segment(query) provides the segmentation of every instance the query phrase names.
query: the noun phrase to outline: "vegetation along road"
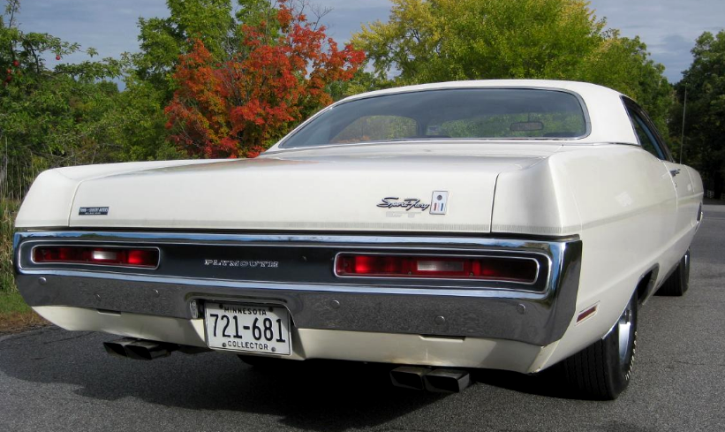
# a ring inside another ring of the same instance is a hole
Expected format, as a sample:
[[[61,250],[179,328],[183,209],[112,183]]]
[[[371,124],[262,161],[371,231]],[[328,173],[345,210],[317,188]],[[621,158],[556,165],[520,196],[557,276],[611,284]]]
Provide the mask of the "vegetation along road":
[[[170,357],[148,362],[109,357],[101,345],[114,336],[84,332],[68,332],[52,326],[0,338],[0,431],[148,430],[167,431],[261,430],[310,430],[314,431],[395,430],[437,431],[442,430],[670,431],[725,430],[725,392],[721,391],[725,376],[725,296],[725,206],[705,206],[705,221],[692,246],[693,262],[690,291],[682,298],[655,297],[642,309],[634,379],[628,390],[615,402],[596,402],[568,399],[552,375],[533,377],[493,371],[476,374],[478,383],[460,394],[447,396],[409,391],[390,387],[383,367],[354,364],[296,364],[278,371],[248,367],[232,355],[209,353],[194,355],[175,354]]]

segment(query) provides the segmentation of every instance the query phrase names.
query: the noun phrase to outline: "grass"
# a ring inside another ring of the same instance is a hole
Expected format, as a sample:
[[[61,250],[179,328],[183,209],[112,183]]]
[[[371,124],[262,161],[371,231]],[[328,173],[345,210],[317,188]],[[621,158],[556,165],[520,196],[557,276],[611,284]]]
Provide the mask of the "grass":
[[[17,292],[13,276],[12,253],[12,247],[14,227],[14,216],[19,206],[18,201],[3,199],[0,202],[0,293],[6,293]]]
[[[14,280],[12,258],[12,247],[14,227],[14,218],[19,205],[18,201],[2,199],[0,203],[0,333],[14,332],[41,325],[47,325],[46,321],[36,314],[25,302],[18,291]]]
[[[25,302],[18,291],[6,293],[7,292],[0,292],[0,316],[2,316],[14,313],[26,313],[31,311],[31,309]]]
[[[19,292],[16,291],[12,292],[0,292],[0,334],[7,333],[13,333],[33,327],[48,325],[46,321],[34,312],[31,309],[24,301]]]

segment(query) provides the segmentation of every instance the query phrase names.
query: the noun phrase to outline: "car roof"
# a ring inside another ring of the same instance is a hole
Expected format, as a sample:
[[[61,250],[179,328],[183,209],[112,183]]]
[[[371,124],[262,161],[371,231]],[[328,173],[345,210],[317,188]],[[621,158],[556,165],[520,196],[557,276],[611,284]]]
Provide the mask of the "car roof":
[[[614,97],[621,98],[622,94],[612,89],[595,84],[575,81],[555,80],[517,79],[505,79],[501,80],[477,80],[455,81],[444,82],[405,86],[373,91],[350,96],[340,102],[347,101],[363,98],[398,93],[433,90],[446,89],[469,88],[534,88],[556,90],[564,90],[582,95],[590,93],[607,93]]]

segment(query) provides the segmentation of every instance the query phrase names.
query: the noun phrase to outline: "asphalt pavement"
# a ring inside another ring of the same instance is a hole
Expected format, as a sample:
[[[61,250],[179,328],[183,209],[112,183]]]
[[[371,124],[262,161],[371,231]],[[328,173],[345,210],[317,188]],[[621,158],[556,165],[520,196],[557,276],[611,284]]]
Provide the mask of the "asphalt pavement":
[[[582,401],[566,397],[553,374],[536,377],[492,371],[476,374],[478,383],[460,394],[444,396],[392,388],[383,369],[373,365],[331,363],[303,364],[278,370],[255,369],[240,362],[235,356],[211,353],[192,355],[177,354],[150,362],[108,357],[101,344],[116,337],[98,333],[70,332],[51,327],[0,337],[0,431],[259,431],[264,430],[357,431],[430,431],[453,430],[480,431],[717,431],[725,429],[725,206],[705,206],[705,219],[692,247],[691,290],[682,298],[655,297],[641,310],[635,371],[631,387],[614,402]]]

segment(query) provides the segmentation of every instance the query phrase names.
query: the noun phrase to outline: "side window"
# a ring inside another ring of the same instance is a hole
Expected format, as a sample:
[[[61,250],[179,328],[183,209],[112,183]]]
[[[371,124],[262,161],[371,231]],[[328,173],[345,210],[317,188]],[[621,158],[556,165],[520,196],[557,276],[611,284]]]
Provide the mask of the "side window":
[[[646,123],[638,116],[636,114],[632,116],[632,122],[639,141],[642,148],[658,158],[663,160],[665,159],[651,131],[647,127]]]
[[[650,153],[654,156],[662,160],[669,160],[669,155],[668,151],[664,145],[660,140],[656,131],[642,110],[631,100],[625,98],[624,102],[634,130],[641,146],[644,150]]]

